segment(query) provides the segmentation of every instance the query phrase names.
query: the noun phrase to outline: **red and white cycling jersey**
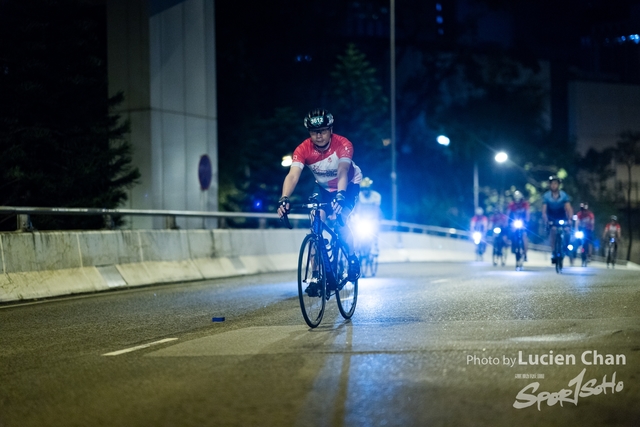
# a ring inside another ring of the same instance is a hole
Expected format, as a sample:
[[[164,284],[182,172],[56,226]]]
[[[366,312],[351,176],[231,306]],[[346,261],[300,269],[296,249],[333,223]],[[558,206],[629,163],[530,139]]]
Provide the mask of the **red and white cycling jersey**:
[[[617,223],[607,223],[605,227],[605,234],[608,234],[610,238],[611,237],[617,237],[617,233],[621,232],[621,226]]]
[[[586,210],[584,211],[582,210],[577,213],[578,223],[578,227],[593,231],[594,229],[594,225],[595,219],[594,214],[590,211]]]
[[[306,164],[311,170],[318,184],[323,188],[329,191],[337,191],[337,175],[339,163],[346,162],[350,164],[348,175],[349,182],[356,184],[360,183],[362,179],[362,174],[360,168],[352,161],[353,151],[353,144],[346,138],[336,134],[332,134],[329,146],[325,151],[319,151],[315,146],[310,138],[303,141],[295,150],[293,154],[293,161],[292,165],[303,169]]]

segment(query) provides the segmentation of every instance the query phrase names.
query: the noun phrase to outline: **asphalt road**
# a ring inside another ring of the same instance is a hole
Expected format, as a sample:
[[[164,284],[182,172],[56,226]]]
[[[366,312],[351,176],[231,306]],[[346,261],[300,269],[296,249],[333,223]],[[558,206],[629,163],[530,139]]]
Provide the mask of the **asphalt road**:
[[[531,267],[521,273],[480,263],[383,264],[376,278],[361,279],[358,305],[352,322],[342,321],[333,298],[321,326],[309,331],[300,315],[294,273],[274,274],[128,290],[21,305],[0,306],[0,427],[60,426],[640,426],[640,285],[639,272],[593,268],[568,268],[559,276],[549,267]],[[212,317],[223,317],[225,322],[212,322]]]

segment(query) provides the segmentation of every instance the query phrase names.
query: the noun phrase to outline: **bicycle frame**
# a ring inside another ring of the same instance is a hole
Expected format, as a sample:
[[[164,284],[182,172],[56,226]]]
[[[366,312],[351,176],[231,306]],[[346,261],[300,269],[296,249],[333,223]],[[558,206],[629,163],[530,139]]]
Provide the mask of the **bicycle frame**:
[[[321,219],[320,208],[329,205],[326,203],[322,203],[315,201],[310,202],[312,203],[304,204],[301,207],[312,210],[309,213],[311,221],[310,231],[316,238],[318,242],[323,242],[323,244],[318,246],[325,270],[330,287],[337,288],[342,284],[338,280],[335,274],[336,270],[337,258],[337,249],[338,245],[343,245],[337,233],[325,222]],[[326,246],[324,232],[328,233],[330,237],[329,248]]]
[[[310,232],[304,238],[301,247],[298,262],[298,294],[301,310],[306,323],[312,328],[317,327],[322,320],[325,310],[325,305],[331,296],[335,295],[339,311],[344,319],[351,319],[356,308],[358,286],[357,279],[350,281],[348,275],[348,258],[345,244],[340,237],[339,233],[322,220],[320,209],[328,204],[319,202],[314,194],[310,199],[310,203],[300,205],[301,208],[310,209],[309,213],[311,222]],[[281,218],[287,227],[292,228],[286,214]],[[340,215],[336,219],[340,225],[345,226]]]

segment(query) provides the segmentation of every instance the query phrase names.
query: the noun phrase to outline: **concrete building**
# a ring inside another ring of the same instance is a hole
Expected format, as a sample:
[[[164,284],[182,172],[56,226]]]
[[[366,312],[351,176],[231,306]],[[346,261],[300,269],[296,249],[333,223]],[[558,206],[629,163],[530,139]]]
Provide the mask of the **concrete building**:
[[[640,85],[583,81],[571,81],[569,85],[569,137],[576,141],[576,150],[583,155],[591,148],[600,151],[606,148],[615,146],[621,132],[628,130],[640,131]],[[610,184],[612,189],[620,187],[620,182],[624,190],[625,197],[628,184],[628,173],[626,165],[617,165],[615,181]],[[639,203],[640,164],[632,169],[632,195],[631,200],[634,205]]]
[[[134,148],[133,161],[142,174],[141,183],[131,190],[128,208],[139,209],[203,210],[216,211],[218,207],[217,126],[214,0],[107,0],[109,95],[124,91],[125,101],[117,111],[132,125],[130,137]],[[200,189],[199,166],[202,156],[208,156],[211,166],[211,185],[207,190]],[[134,228],[159,228],[164,226],[163,218],[133,217],[131,224]],[[178,218],[178,227],[198,228],[203,226],[203,220]],[[207,227],[215,226],[215,221],[207,221]]]

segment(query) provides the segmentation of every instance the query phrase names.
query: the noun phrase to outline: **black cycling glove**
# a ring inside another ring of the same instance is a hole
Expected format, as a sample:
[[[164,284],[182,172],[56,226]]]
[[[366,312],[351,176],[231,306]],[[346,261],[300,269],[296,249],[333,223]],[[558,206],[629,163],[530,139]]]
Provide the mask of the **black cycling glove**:
[[[278,204],[284,208],[287,213],[289,212],[289,208],[287,208],[287,205],[290,204],[290,201],[288,197],[286,196],[284,196],[279,199]]]
[[[347,204],[346,191],[342,190],[338,191],[334,199],[334,201],[338,204],[343,208],[347,207]]]

